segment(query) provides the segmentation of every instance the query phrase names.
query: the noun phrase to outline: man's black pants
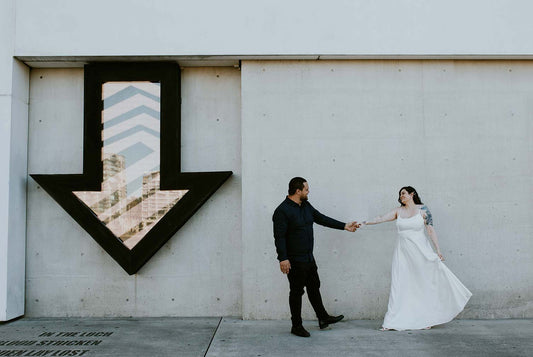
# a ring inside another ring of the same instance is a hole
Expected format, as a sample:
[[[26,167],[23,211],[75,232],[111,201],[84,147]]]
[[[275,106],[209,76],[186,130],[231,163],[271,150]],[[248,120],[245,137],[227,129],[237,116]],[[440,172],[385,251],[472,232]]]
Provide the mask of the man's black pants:
[[[317,270],[317,266],[315,262],[291,262],[291,268],[288,274],[288,278],[290,286],[289,302],[291,313],[292,326],[300,326],[302,323],[301,313],[302,301],[302,297],[304,293],[304,287],[306,287],[307,294],[310,302],[318,318],[323,319],[329,316],[324,307],[319,289],[320,287],[320,282]]]

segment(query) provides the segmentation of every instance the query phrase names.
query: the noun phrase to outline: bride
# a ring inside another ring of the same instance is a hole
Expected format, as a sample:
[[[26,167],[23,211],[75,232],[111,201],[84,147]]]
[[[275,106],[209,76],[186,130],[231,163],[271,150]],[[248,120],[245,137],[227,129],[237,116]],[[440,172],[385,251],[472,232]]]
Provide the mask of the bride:
[[[392,279],[387,312],[381,330],[404,330],[427,329],[451,321],[464,307],[472,294],[444,264],[444,258],[440,250],[430,211],[421,201],[414,187],[408,186],[402,188],[399,192],[399,201],[401,206],[384,215],[368,221],[364,221],[362,225],[372,225],[395,220],[398,231],[398,238],[392,261]],[[437,252],[434,252],[424,232],[424,226]]]

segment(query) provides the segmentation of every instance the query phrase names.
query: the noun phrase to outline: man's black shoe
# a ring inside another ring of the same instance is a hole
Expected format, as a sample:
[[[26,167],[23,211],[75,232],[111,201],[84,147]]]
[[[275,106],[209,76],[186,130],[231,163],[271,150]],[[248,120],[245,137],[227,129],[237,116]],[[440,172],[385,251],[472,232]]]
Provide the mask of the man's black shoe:
[[[338,315],[340,316],[329,316],[324,319],[319,319],[319,325],[320,329],[323,329],[329,326],[329,324],[333,324],[338,322],[342,320],[345,317],[342,315]]]
[[[302,326],[300,325],[301,326],[292,327],[291,332],[293,334],[302,337],[310,337],[310,333]]]

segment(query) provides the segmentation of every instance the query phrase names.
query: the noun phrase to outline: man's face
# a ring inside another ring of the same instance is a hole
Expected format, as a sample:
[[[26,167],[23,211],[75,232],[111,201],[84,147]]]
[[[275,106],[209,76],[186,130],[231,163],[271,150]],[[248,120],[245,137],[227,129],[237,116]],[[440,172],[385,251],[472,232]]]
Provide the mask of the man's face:
[[[305,181],[303,190],[298,190],[300,193],[300,200],[302,201],[306,201],[308,200],[309,188],[307,181],[306,183]]]

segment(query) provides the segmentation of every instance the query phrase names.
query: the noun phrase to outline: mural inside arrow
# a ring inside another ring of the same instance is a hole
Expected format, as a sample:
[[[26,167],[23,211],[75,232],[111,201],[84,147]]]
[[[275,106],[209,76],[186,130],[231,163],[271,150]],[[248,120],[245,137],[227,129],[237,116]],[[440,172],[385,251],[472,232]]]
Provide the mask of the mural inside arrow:
[[[136,273],[186,222],[221,186],[232,175],[231,171],[181,173],[180,86],[180,69],[176,63],[153,63],[102,63],[86,65],[84,73],[84,153],[82,174],[31,175],[59,204],[80,225],[130,274]]]
[[[102,120],[103,128],[102,132],[103,146],[102,150],[103,172],[102,191],[78,191],[73,193],[90,208],[107,227],[131,249],[136,245],[157,222],[186,194],[188,190],[160,190],[160,83],[144,82],[108,82],[103,84],[102,92],[103,102]]]

